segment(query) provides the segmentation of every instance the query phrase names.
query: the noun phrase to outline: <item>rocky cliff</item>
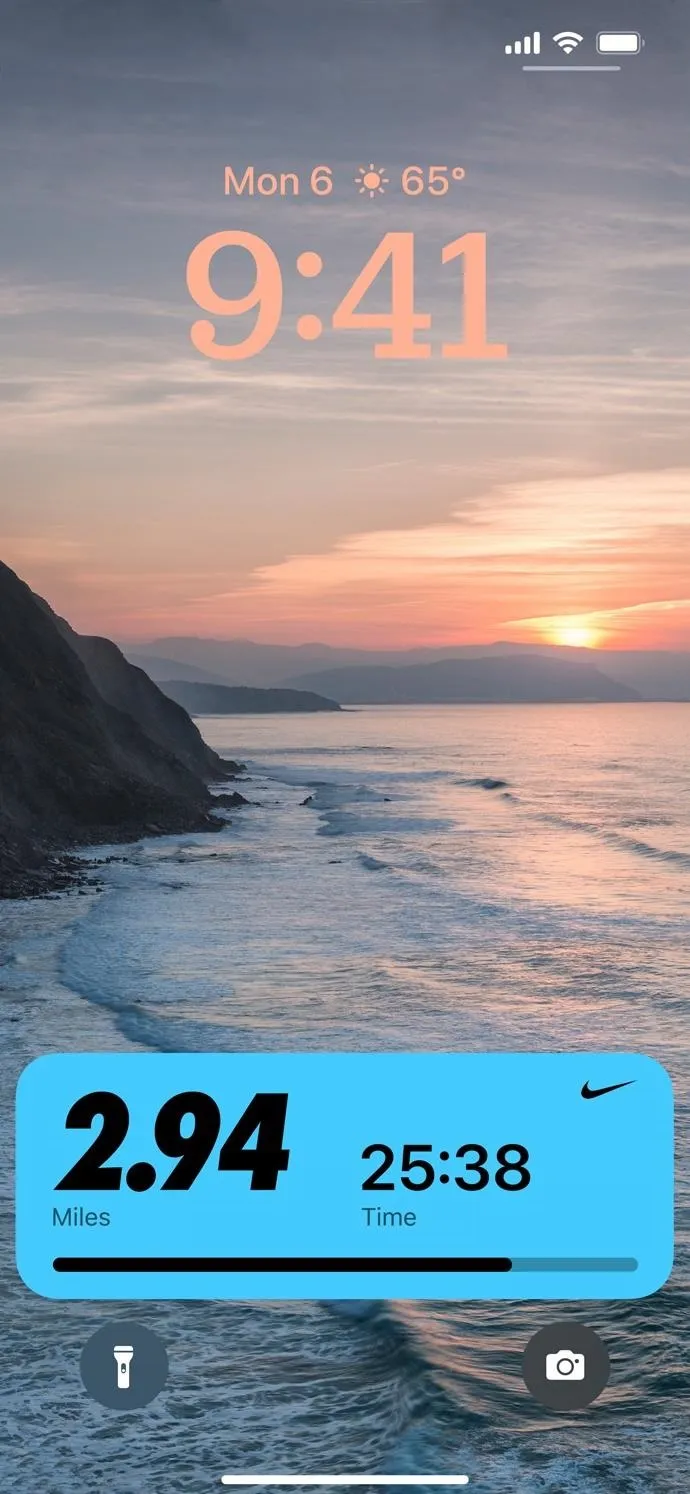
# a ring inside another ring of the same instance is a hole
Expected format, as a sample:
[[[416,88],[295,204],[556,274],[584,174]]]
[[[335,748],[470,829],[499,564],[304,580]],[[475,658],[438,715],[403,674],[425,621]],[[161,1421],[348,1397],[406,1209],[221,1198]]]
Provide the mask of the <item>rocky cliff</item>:
[[[80,639],[7,567],[0,563],[0,896],[26,895],[64,882],[67,872],[60,854],[64,848],[96,842],[129,840],[145,835],[216,827],[208,781],[234,775],[239,765],[225,762],[208,750],[189,718],[105,639]]]

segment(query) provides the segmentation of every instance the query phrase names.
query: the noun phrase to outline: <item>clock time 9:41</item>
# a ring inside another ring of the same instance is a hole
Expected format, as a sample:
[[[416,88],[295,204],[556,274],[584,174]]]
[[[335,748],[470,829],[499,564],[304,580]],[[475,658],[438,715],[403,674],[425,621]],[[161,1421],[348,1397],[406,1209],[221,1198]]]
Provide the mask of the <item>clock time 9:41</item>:
[[[198,307],[215,317],[229,319],[256,310],[254,325],[244,340],[234,343],[218,342],[216,324],[205,319],[195,321],[190,333],[193,346],[202,354],[216,361],[233,362],[252,358],[268,346],[280,326],[283,309],[283,278],[279,259],[269,244],[258,235],[242,230],[226,230],[207,236],[194,247],[187,262],[187,287]],[[432,316],[415,308],[414,232],[387,232],[331,314],[331,327],[337,331],[366,330],[389,332],[389,341],[374,342],[374,357],[382,359],[413,360],[430,358],[433,345],[416,337],[431,327]],[[507,345],[487,341],[487,296],[486,233],[469,232],[442,247],[441,260],[444,266],[460,260],[462,266],[461,315],[463,334],[461,340],[441,343],[441,356],[446,359],[493,360],[507,357]],[[235,299],[220,295],[211,284],[211,268],[217,256],[225,249],[241,249],[250,255],[254,265],[254,283],[245,295]],[[390,268],[391,298],[389,312],[361,311],[360,303],[385,266]],[[309,318],[317,324],[317,334],[322,325],[318,318]],[[320,255],[299,256],[320,261]]]

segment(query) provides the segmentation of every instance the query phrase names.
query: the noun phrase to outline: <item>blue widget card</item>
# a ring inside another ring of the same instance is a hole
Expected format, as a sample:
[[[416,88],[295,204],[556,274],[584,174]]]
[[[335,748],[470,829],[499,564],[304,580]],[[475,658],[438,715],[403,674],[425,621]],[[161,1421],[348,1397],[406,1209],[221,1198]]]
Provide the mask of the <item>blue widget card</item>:
[[[22,1073],[17,1090],[17,1265],[24,1282],[37,1293],[54,1298],[556,1298],[623,1298],[647,1295],[661,1287],[671,1270],[673,1251],[673,1103],[670,1079],[658,1062],[636,1054],[88,1054],[39,1057]]]

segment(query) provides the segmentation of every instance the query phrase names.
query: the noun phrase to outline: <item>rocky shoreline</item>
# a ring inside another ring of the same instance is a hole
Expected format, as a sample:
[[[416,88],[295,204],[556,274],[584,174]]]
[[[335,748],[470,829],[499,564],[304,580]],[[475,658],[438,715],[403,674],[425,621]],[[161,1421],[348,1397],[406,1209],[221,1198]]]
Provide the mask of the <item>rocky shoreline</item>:
[[[91,881],[89,863],[69,853],[47,855],[40,865],[28,867],[20,861],[10,848],[5,847],[0,854],[0,900],[22,900],[49,896],[74,890],[83,890]]]
[[[72,891],[81,891],[98,884],[97,870],[103,859],[73,854],[78,849],[88,850],[99,845],[128,845],[145,838],[181,833],[215,833],[228,825],[227,819],[221,819],[211,812],[186,821],[173,820],[169,823],[149,822],[104,828],[101,833],[93,832],[84,840],[73,839],[54,847],[0,843],[0,901],[39,898]],[[218,795],[219,807],[223,807],[224,795]],[[120,858],[107,856],[106,861]]]

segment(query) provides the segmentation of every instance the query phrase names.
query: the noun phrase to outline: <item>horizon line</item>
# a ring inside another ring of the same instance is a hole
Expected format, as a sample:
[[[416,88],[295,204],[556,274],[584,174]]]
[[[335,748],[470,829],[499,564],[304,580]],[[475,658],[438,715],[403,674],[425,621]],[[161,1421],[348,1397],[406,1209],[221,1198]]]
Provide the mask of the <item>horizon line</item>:
[[[294,650],[317,649],[327,651],[355,651],[363,653],[406,653],[443,650],[469,650],[502,648],[529,650],[535,649],[574,653],[600,654],[605,653],[653,653],[690,654],[690,644],[667,647],[655,645],[647,646],[617,646],[613,644],[571,644],[543,639],[517,640],[500,638],[470,643],[464,642],[412,643],[367,645],[355,642],[329,643],[313,638],[293,643],[270,640],[259,640],[239,634],[226,635],[194,633],[158,634],[146,638],[122,636],[114,630],[109,636],[121,648],[144,650],[148,647],[170,643],[239,644],[255,648],[269,648],[287,651]],[[100,636],[94,633],[86,633],[79,636]]]

